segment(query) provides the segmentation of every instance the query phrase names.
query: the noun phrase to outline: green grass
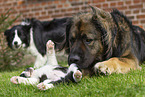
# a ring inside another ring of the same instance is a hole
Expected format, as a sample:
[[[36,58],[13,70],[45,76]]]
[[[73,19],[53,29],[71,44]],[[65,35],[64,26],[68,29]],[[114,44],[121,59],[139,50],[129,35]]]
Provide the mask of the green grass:
[[[61,84],[53,88],[46,91],[42,91],[36,88],[38,87],[34,86],[26,86],[22,84],[20,85],[16,85],[10,82],[10,78],[13,76],[19,75],[23,70],[23,69],[16,70],[11,72],[0,72],[0,97],[145,97],[145,66],[143,65],[142,64],[142,69],[141,71],[137,70],[136,71],[132,71],[126,74],[114,74],[107,76],[98,76],[100,77],[95,76],[91,77],[92,78],[88,77],[83,78],[81,82],[77,83],[78,84],[70,83],[69,85],[63,84]]]

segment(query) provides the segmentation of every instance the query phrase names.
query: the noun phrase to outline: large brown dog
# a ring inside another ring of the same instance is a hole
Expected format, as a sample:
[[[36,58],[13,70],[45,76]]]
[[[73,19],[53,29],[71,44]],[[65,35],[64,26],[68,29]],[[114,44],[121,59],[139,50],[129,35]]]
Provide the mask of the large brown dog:
[[[68,59],[69,64],[73,63],[77,64],[79,68],[83,70],[84,75],[88,74],[91,75],[100,73],[100,72],[105,74],[120,73],[126,73],[132,69],[134,70],[138,69],[142,69],[138,66],[144,61],[145,57],[145,31],[139,27],[137,26],[132,25],[128,18],[121,13],[116,9],[114,10],[110,13],[94,7],[90,7],[92,8],[92,12],[84,13],[80,13],[74,16],[72,20],[71,19],[67,27],[66,38],[67,43],[65,44],[69,47],[70,53]]]

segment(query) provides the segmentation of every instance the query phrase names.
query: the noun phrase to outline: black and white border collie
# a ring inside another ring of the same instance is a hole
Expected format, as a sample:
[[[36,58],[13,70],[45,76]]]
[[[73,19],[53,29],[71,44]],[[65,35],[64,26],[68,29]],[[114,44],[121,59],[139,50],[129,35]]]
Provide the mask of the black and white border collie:
[[[46,53],[47,59],[48,60],[46,64],[46,65],[38,69],[35,69],[35,70],[31,67],[22,72],[20,76],[15,76],[11,78],[11,82],[15,84],[20,84],[22,83],[28,85],[37,85],[37,87],[41,90],[46,90],[50,88],[54,87],[55,84],[62,82],[62,83],[66,82],[70,82],[70,81],[74,82],[78,82],[80,81],[82,77],[82,73],[81,72],[76,65],[77,64],[71,64],[69,68],[59,66],[57,63],[56,56],[55,57],[54,43],[50,40],[49,40],[46,45],[47,49],[47,55]]]
[[[55,44],[55,49],[57,50],[61,50],[59,49],[63,48],[65,37],[66,23],[69,18],[63,18],[59,19],[55,19],[51,21],[42,21],[42,22],[36,19],[27,19],[20,24],[15,26],[10,29],[6,30],[4,34],[5,34],[8,44],[8,46],[12,48],[13,49],[19,49],[21,47],[27,48],[27,51],[31,53],[32,55],[36,56],[36,60],[34,64],[34,68],[39,68],[46,64],[46,58],[47,60],[46,53],[46,43],[48,40],[52,40]]]

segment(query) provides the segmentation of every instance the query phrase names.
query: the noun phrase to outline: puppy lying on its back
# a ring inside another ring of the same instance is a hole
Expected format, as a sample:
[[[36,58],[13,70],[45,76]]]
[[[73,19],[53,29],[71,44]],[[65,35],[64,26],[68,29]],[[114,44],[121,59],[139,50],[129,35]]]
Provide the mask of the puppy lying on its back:
[[[62,83],[71,81],[74,82],[79,82],[81,80],[82,76],[82,74],[76,65],[77,64],[71,64],[69,68],[59,66],[58,64],[57,66],[57,61],[56,59],[54,47],[54,44],[50,39],[47,43],[47,65],[44,66],[39,69],[34,70],[32,67],[28,68],[24,71],[22,72],[20,76],[15,76],[11,78],[11,82],[15,84],[19,84],[23,83],[28,85],[32,84],[30,85],[37,85],[38,88],[42,90],[44,90],[54,87],[55,84],[62,82]]]

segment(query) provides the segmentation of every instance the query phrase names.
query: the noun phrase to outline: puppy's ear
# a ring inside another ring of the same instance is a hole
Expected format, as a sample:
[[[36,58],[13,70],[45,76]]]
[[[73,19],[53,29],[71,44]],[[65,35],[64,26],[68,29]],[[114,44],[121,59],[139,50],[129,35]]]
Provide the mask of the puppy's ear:
[[[6,36],[8,36],[8,33],[10,33],[10,30],[9,29],[5,31],[4,34]]]

